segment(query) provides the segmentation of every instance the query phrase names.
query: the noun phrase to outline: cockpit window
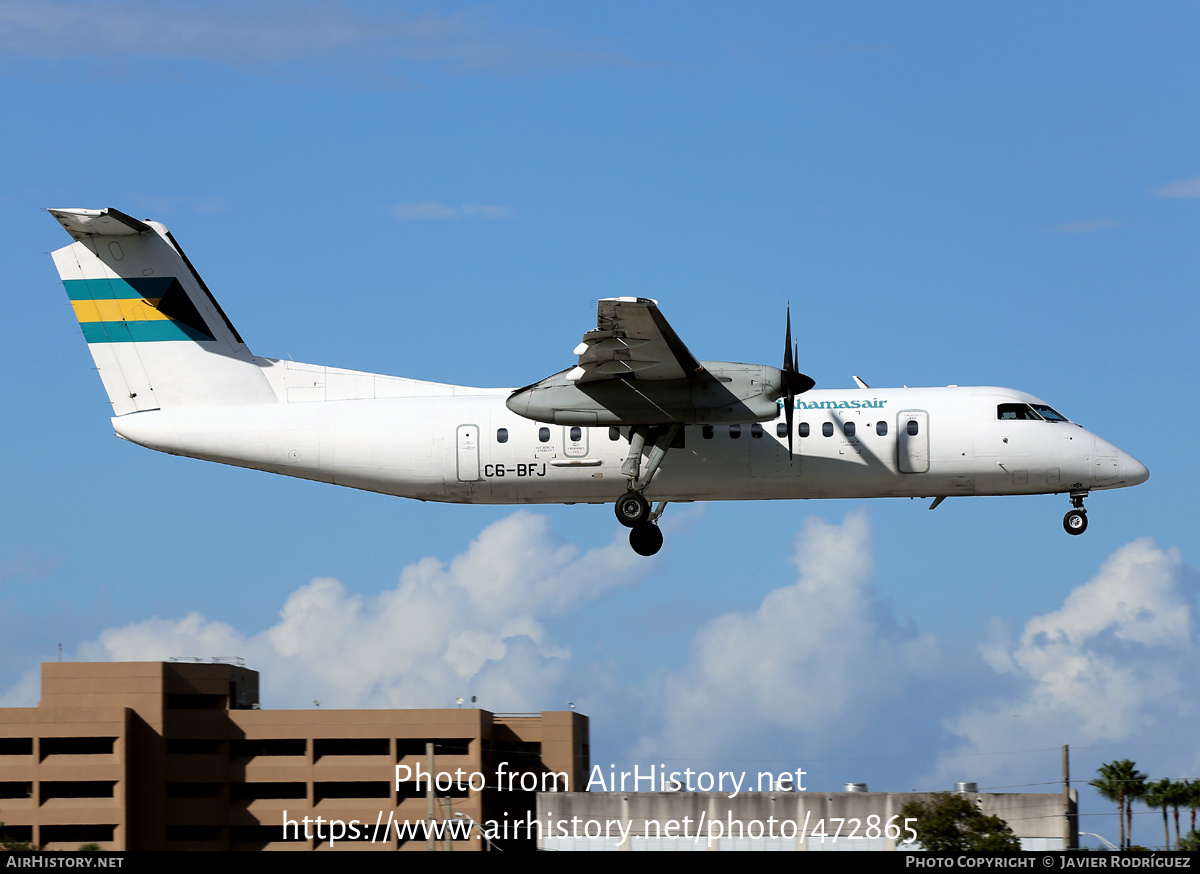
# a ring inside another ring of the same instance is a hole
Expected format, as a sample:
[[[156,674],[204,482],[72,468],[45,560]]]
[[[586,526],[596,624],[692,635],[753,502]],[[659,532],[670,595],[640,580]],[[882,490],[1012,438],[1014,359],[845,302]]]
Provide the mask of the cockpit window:
[[[1032,407],[1039,415],[1047,421],[1068,423],[1069,420],[1051,407],[1044,404],[1033,404]]]
[[[997,412],[997,418],[1000,420],[1038,420],[1041,418],[1029,405],[1021,403],[1006,403],[998,405]]]

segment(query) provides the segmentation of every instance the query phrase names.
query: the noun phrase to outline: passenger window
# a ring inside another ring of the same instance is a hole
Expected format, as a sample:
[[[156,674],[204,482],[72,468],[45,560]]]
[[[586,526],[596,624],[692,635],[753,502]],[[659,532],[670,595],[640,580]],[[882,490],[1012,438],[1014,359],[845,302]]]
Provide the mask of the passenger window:
[[[828,437],[832,437],[834,429],[832,422],[826,422],[822,424],[822,430],[823,436]]]
[[[876,425],[876,431],[878,436],[886,436],[888,432],[888,425],[886,421],[879,421]]]
[[[569,432],[570,436],[570,440],[573,442],[580,442],[582,434],[580,427],[572,427]]]
[[[539,442],[544,443],[548,443],[550,439],[550,431],[548,427],[540,427],[538,434]]]
[[[702,435],[703,439],[712,439],[714,435],[714,427],[711,425],[702,425]]]
[[[751,426],[751,434],[752,438],[762,438],[763,430],[760,423],[753,423]]]
[[[917,436],[919,429],[919,425],[917,420],[908,420],[906,427],[907,434],[911,436]]]
[[[778,437],[786,437],[788,433],[787,426],[786,422],[781,422],[777,424],[776,432]]]
[[[608,433],[610,441],[618,441],[621,435],[620,428],[613,426],[608,428]]]
[[[741,435],[741,425],[731,425],[729,429],[729,435],[731,439],[739,439]]]
[[[845,422],[843,427],[844,435],[848,438],[853,438],[856,433],[856,426],[854,422]]]
[[[508,439],[508,430],[505,428],[498,428],[496,436],[497,442],[502,444],[507,443]]]
[[[801,422],[798,427],[798,433],[800,437],[810,437],[810,428],[809,423],[805,422]]]

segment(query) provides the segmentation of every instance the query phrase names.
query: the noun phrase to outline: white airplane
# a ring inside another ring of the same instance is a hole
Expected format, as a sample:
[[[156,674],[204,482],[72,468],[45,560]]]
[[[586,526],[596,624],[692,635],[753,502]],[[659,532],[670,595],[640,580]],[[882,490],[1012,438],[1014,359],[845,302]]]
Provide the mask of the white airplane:
[[[574,350],[577,365],[521,389],[464,387],[254,356],[165,226],[112,210],[51,209],[75,242],[52,254],[112,405],[117,436],[158,451],[421,500],[497,504],[612,503],[638,554],[653,555],[663,545],[658,520],[668,502],[755,499],[933,497],[932,510],[948,496],[1067,493],[1072,505],[1062,523],[1069,534],[1080,534],[1088,527],[1083,501],[1090,491],[1132,486],[1148,480],[1148,469],[1132,457],[1027,393],[994,387],[872,389],[856,376],[857,390],[820,390],[795,368],[789,318],[783,368],[696,360],[650,299],[622,297],[599,300],[597,325]]]

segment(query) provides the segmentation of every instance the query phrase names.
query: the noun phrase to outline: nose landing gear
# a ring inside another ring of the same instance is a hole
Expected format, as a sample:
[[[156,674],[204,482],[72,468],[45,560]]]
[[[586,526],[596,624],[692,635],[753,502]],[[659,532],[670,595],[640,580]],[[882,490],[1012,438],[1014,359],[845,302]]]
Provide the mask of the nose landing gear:
[[[1073,509],[1067,512],[1063,520],[1064,531],[1072,535],[1081,535],[1087,528],[1088,523],[1086,511],[1082,505],[1087,495],[1087,491],[1072,491],[1071,498]]]

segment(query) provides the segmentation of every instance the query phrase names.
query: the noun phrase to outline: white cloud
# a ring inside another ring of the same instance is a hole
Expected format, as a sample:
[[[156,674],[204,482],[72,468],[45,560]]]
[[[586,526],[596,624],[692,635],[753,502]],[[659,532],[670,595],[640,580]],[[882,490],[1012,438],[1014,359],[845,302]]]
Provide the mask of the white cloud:
[[[1192,179],[1181,180],[1169,183],[1154,190],[1154,195],[1161,198],[1193,198],[1200,197],[1200,176]]]
[[[680,673],[667,676],[661,692],[662,730],[642,737],[637,756],[744,756],[748,740],[765,732],[787,731],[796,746],[830,744],[870,725],[870,715],[903,695],[908,685],[935,671],[940,649],[933,637],[900,627],[870,585],[872,547],[865,512],[855,511],[839,526],[811,517],[796,540],[797,581],[769,593],[754,613],[725,613],[695,634],[690,662]]]
[[[949,786],[955,779],[974,779],[986,786],[1030,783],[1045,769],[1044,752],[1036,765],[1012,751],[1079,747],[1152,742],[1192,736],[1200,704],[1200,679],[1195,675],[1197,577],[1177,552],[1140,539],[1117,550],[1093,578],[1070,592],[1059,609],[1030,618],[1017,633],[995,619],[982,634],[978,655],[901,623],[872,585],[872,547],[866,514],[858,510],[837,524],[809,518],[796,538],[793,580],[767,593],[754,610],[726,613],[694,630],[688,661],[677,671],[654,671],[637,653],[581,660],[546,629],[551,616],[577,614],[602,593],[637,582],[656,565],[631,553],[621,530],[608,545],[586,553],[552,534],[544,517],[520,511],[491,525],[449,563],[428,557],[404,568],[395,587],[373,598],[353,593],[337,579],[317,578],[289,594],[274,624],[256,634],[193,613],[178,619],[154,618],[107,630],[78,654],[94,660],[154,660],[177,656],[241,655],[262,674],[267,707],[306,706],[315,698],[328,707],[451,706],[456,695],[479,695],[478,706],[497,711],[557,709],[586,690],[581,706],[593,716],[593,748],[641,762],[742,760],[817,764],[826,786],[845,778],[843,762],[884,755],[853,775],[896,788]],[[1193,746],[1141,766],[1180,776],[1200,764]],[[9,707],[36,703],[38,678],[32,671],[0,698]],[[1116,757],[1143,757],[1131,749],[1116,751]],[[937,765],[914,764],[921,757],[937,758]],[[1085,754],[1076,771],[1091,773]]]
[[[396,588],[371,599],[351,593],[337,579],[317,578],[289,595],[277,623],[255,636],[194,613],[179,620],[151,619],[103,632],[97,641],[81,648],[81,656],[95,660],[152,660],[184,655],[240,655],[262,673],[267,706],[301,706],[314,699],[335,707],[387,706],[392,707],[450,706],[457,695],[478,694],[480,706],[499,711],[536,710],[561,706],[559,687],[570,661],[570,651],[551,640],[542,622],[610,589],[637,581],[654,564],[634,555],[620,534],[607,546],[585,553],[553,536],[544,517],[520,511],[487,527],[469,547],[447,565],[428,557],[404,569]]]
[[[449,206],[433,200],[402,203],[391,208],[393,217],[399,220],[436,220],[455,219],[463,217],[491,220],[515,217],[515,210],[509,207],[472,203],[464,204],[458,207]]]
[[[0,707],[29,707],[36,706],[40,698],[41,686],[40,669],[32,669],[23,672],[15,685],[4,692],[0,694]]]
[[[1119,741],[1143,743],[1148,736],[1172,736],[1172,726],[1194,726],[1200,690],[1194,667],[1197,638],[1194,604],[1196,588],[1195,572],[1184,566],[1178,550],[1161,550],[1150,539],[1140,539],[1117,550],[1091,580],[1072,591],[1061,609],[1029,619],[1018,641],[1006,641],[995,632],[983,652],[992,669],[1017,683],[1017,693],[975,703],[947,721],[946,727],[962,740],[955,755],[974,755],[1005,750],[1030,749],[1070,740],[1073,746]],[[978,760],[975,766],[978,777],[1008,775],[1006,759]],[[938,773],[958,773],[949,759]]]
[[[485,10],[472,9],[450,14],[408,11],[397,4],[318,2],[314,0],[262,0],[252,4],[228,2],[189,4],[127,0],[96,2],[89,0],[0,0],[0,55],[82,64],[89,73],[101,69],[129,76],[148,75],[147,64],[203,63],[251,71],[293,76],[302,71],[325,73],[372,87],[405,87],[413,84],[394,72],[399,65],[428,65],[459,73],[489,71],[510,73],[626,62],[613,54],[568,46],[559,36],[543,29],[503,25]]]

